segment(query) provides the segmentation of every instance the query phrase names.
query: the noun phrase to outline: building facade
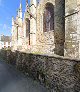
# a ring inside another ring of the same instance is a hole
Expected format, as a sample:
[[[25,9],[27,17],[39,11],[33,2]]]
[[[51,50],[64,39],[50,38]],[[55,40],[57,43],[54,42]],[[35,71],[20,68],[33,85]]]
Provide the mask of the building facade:
[[[17,50],[29,53],[49,54],[57,54],[63,56],[78,58],[80,57],[80,25],[79,27],[80,21],[80,1],[78,0],[39,0],[39,2],[36,1],[38,0],[30,0],[30,5],[28,4],[28,0],[26,0],[26,7],[23,19],[22,16],[22,7],[21,2],[17,14],[16,19],[12,18],[12,51]]]

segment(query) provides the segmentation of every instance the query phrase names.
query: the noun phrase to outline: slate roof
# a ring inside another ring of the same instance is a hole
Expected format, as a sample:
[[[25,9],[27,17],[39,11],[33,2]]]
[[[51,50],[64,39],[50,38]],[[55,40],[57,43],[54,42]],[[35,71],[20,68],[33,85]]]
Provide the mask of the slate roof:
[[[4,42],[11,42],[11,36],[3,36],[5,35],[1,36],[1,41]]]

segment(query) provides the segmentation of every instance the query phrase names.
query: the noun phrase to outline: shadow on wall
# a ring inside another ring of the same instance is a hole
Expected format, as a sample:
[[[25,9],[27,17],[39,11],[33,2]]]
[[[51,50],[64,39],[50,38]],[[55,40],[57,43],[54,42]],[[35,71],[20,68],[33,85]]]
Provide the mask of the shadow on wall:
[[[28,75],[35,79],[40,81],[40,82],[45,84],[46,87],[50,89],[55,91],[56,92],[79,92],[80,90],[80,60],[69,59],[62,57],[55,56],[51,56],[41,55],[28,53],[24,53],[17,51],[13,52],[10,50],[1,50],[0,53],[0,57],[2,57],[6,62],[15,66],[16,66],[16,68],[23,72],[23,73]]]

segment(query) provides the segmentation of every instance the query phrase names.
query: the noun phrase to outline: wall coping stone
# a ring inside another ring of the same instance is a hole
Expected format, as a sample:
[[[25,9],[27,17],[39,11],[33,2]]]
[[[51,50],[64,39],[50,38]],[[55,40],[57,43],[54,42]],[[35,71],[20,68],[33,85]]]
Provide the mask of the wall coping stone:
[[[37,54],[33,53],[35,54],[31,53],[30,54],[43,56],[47,57],[48,55],[48,57],[60,59],[72,61],[80,62],[80,58],[74,58],[70,57],[72,58],[68,57],[61,56],[54,54]]]
[[[78,58],[66,57],[55,54],[48,54],[50,53],[46,54],[41,54],[43,53],[39,54],[41,53],[37,54],[39,53],[35,54],[37,53],[29,53],[21,51],[17,51],[17,52],[22,53],[34,55],[39,56],[49,57],[54,58],[66,60],[73,61],[80,62],[80,58]],[[14,51],[13,51],[11,52],[16,52]]]

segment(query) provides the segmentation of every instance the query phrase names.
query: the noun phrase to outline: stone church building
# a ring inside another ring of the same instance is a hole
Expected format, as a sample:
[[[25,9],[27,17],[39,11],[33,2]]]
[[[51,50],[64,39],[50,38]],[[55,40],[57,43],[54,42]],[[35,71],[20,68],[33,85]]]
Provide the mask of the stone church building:
[[[80,0],[39,0],[39,2],[36,0],[30,0],[30,4],[28,4],[28,0],[26,0],[26,9],[25,7],[24,17],[22,17],[22,6],[20,2],[20,6],[18,10],[16,18],[12,18],[12,49],[13,51],[16,50],[29,53],[47,54],[56,54],[62,56],[78,58],[80,57]]]

